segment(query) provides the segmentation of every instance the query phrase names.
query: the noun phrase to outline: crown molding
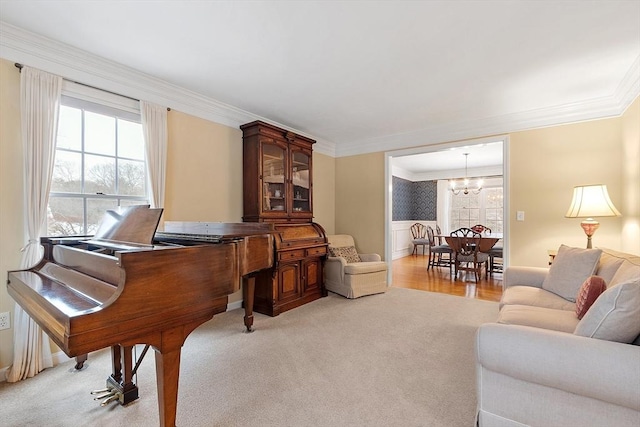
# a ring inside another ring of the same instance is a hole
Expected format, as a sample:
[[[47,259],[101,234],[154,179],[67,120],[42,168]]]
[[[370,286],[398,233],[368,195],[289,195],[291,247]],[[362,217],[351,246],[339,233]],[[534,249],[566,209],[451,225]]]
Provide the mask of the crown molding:
[[[126,96],[151,102],[207,120],[238,129],[241,124],[256,120],[260,120],[316,140],[314,151],[334,157],[336,150],[335,144],[265,118],[186,89],[118,63],[98,56],[91,53],[27,31],[4,22],[0,21],[0,57],[12,61],[17,62],[55,74],[69,80],[99,88]]]
[[[640,94],[640,55],[633,63],[613,95],[585,101],[541,109],[532,110],[504,115],[452,123],[446,125],[421,129],[416,131],[356,141],[346,144],[337,145],[336,157],[340,157],[382,151],[388,151],[439,144],[446,142],[459,141],[486,136],[495,135],[591,120],[621,116],[631,104]]]

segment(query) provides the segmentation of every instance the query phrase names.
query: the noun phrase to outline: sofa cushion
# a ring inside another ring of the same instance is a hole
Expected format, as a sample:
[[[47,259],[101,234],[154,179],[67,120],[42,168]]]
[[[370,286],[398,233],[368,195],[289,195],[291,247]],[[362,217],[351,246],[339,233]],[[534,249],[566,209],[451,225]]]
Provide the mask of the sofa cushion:
[[[517,325],[534,327],[562,332],[573,333],[578,323],[578,319],[573,311],[561,310],[539,307],[523,305],[511,305],[503,307],[500,311],[498,318],[497,323]]]
[[[575,304],[555,294],[537,287],[521,285],[517,285],[504,289],[500,304],[501,309],[505,305],[523,305],[536,306],[554,309],[564,310],[574,312],[575,310]]]
[[[344,272],[351,275],[383,271],[387,271],[387,264],[382,261],[374,261],[370,262],[363,262],[348,264],[344,267]]]
[[[589,276],[582,285],[578,293],[576,300],[575,311],[578,319],[582,319],[585,314],[598,297],[606,290],[606,284],[603,278],[596,276]]]
[[[329,252],[331,256],[336,257],[341,257],[345,259],[347,263],[353,263],[360,262],[361,260],[354,246],[340,247],[333,247],[329,246]]]
[[[625,258],[625,254],[608,249],[602,248],[602,253],[599,262],[598,266],[595,273],[598,276],[603,278],[607,284],[610,284],[613,277],[620,266],[624,262]]]
[[[640,278],[636,278],[608,289],[596,299],[594,303],[577,325],[575,333],[577,335],[600,339],[625,343],[632,343],[640,333]]]
[[[611,280],[608,284],[609,288],[613,287],[621,283],[640,278],[640,264],[635,264],[630,260],[625,260],[619,267],[615,274]]]
[[[593,275],[598,265],[602,250],[598,249],[585,249],[569,247],[565,245],[561,245],[556,256],[542,285],[542,288],[558,295],[574,303],[578,292],[582,284],[589,276]]]

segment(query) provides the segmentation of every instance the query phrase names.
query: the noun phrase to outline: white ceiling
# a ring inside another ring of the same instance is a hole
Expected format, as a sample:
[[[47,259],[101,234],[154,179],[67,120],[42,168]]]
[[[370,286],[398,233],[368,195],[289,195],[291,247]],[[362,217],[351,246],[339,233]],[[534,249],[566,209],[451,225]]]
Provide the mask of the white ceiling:
[[[501,141],[464,146],[454,147],[436,151],[410,155],[393,157],[392,161],[393,166],[413,174],[428,172],[438,173],[439,172],[452,172],[449,174],[445,174],[448,178],[462,176],[465,168],[465,158],[464,153],[468,153],[468,162],[469,176],[476,176],[473,170],[480,171],[479,175],[485,175],[487,170],[502,170],[503,162],[503,145]]]
[[[91,53],[211,99],[335,145],[335,156],[419,146],[619,114],[640,92],[640,1],[359,1],[148,1],[0,0],[0,21]]]

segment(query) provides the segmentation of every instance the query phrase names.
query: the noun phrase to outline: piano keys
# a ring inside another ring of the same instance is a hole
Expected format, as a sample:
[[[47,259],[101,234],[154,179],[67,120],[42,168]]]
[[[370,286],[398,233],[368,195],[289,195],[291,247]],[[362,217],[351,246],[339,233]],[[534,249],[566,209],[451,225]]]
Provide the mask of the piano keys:
[[[257,227],[253,224],[243,230],[243,224],[220,225],[218,234],[205,243],[196,241],[166,244],[154,243],[154,234],[162,211],[141,205],[110,212],[94,237],[42,238],[46,253],[39,264],[30,269],[8,272],[8,292],[70,358],[107,347],[112,347],[113,372],[107,381],[107,388],[113,390],[121,404],[137,398],[137,388],[132,382],[131,349],[134,344],[148,344],[155,349],[160,426],[175,426],[181,348],[188,335],[200,325],[226,310],[228,295],[239,290],[242,277],[249,283],[254,272],[273,264],[273,239],[271,226]],[[245,315],[245,324],[249,330],[252,317]]]

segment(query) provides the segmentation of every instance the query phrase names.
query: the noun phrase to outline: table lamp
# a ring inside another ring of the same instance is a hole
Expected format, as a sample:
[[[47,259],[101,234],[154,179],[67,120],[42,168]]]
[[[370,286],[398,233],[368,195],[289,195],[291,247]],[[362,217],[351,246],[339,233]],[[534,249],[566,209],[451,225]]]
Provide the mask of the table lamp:
[[[569,209],[565,217],[570,218],[587,218],[580,223],[587,237],[587,248],[592,248],[592,236],[599,227],[599,222],[592,218],[595,217],[621,216],[621,214],[616,208],[609,197],[606,185],[591,185],[587,186],[578,186],[574,187],[573,199]]]

